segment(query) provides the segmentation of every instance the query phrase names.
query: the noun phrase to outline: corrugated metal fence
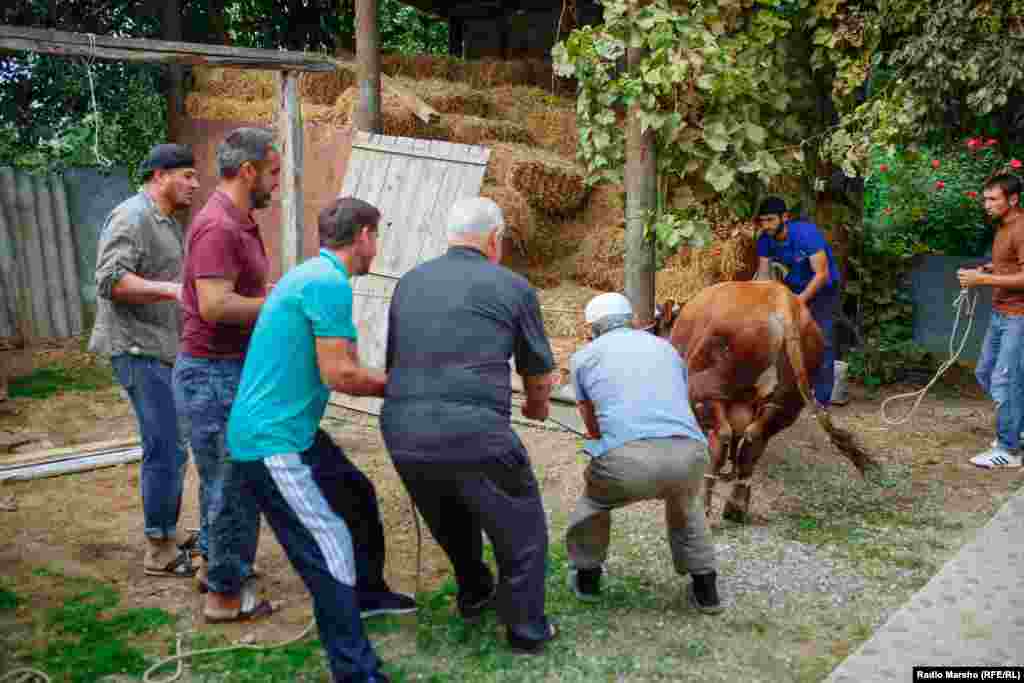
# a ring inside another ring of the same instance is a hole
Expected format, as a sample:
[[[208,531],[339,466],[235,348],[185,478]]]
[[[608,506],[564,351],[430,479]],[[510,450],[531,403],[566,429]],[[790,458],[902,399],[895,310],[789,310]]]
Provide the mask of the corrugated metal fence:
[[[82,333],[84,328],[83,308],[79,282],[76,237],[72,228],[64,179],[60,176],[37,176],[9,168],[0,168],[0,296],[0,337],[28,336],[50,338],[68,337]]]

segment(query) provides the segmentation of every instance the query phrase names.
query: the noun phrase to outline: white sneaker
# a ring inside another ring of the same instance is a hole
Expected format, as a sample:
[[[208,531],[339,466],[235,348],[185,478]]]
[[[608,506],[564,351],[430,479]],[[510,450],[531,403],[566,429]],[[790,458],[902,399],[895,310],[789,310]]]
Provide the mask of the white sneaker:
[[[1022,464],[1022,460],[1020,456],[1016,456],[997,446],[970,459],[971,464],[988,469],[1000,469],[1019,468]]]

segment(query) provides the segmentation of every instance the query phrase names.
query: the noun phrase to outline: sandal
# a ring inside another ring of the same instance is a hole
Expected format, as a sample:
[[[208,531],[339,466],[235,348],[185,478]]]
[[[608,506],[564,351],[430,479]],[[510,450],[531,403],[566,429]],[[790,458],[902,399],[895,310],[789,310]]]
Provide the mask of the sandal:
[[[209,592],[209,585],[203,577],[197,576],[198,590],[199,594],[205,594]],[[247,576],[243,577],[242,582],[243,586],[247,582],[258,579],[263,575],[257,570],[255,570]]]
[[[188,551],[181,551],[175,558],[162,568],[152,567],[144,567],[144,574],[151,576],[160,576],[180,578],[190,578],[196,575],[198,571],[198,567],[194,566],[192,562],[191,556]]]
[[[211,624],[242,622],[254,620],[269,616],[276,611],[272,603],[266,600],[258,600],[253,592],[243,589],[241,597],[241,604],[239,608],[234,609],[212,608],[205,606],[203,614],[206,623]]]
[[[194,557],[202,554],[198,546],[199,537],[199,533],[191,533],[187,539],[177,546],[180,550],[189,552],[190,555]]]

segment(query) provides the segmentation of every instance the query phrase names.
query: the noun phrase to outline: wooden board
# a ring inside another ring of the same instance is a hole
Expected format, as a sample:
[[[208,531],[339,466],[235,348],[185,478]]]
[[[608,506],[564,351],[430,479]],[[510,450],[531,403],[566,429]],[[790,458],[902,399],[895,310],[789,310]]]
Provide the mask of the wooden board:
[[[135,438],[80,444],[64,447],[14,454],[0,455],[0,470],[11,467],[51,461],[69,457],[84,455],[110,450],[134,447],[140,445],[140,441]]]
[[[439,141],[375,135],[359,132],[353,140],[352,151],[340,196],[352,196],[367,201],[382,211],[378,251],[372,274],[352,279],[354,294],[353,317],[357,325],[360,361],[369,367],[384,368],[385,362],[388,306],[397,279],[417,265],[443,254],[447,247],[445,224],[448,211],[456,199],[478,196],[490,153],[487,148]],[[379,414],[380,399],[356,398],[338,394],[334,400],[358,410]]]

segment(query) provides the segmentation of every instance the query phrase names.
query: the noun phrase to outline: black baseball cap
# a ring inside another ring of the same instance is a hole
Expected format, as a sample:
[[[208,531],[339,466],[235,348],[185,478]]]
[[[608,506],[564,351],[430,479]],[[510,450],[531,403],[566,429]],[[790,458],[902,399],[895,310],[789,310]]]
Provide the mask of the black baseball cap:
[[[147,180],[155,170],[171,170],[179,168],[189,168],[195,166],[195,159],[194,155],[189,147],[177,144],[159,144],[152,148],[148,156],[140,165],[140,174]]]
[[[757,216],[768,215],[781,215],[787,212],[786,204],[784,200],[778,197],[768,197],[761,203]]]

